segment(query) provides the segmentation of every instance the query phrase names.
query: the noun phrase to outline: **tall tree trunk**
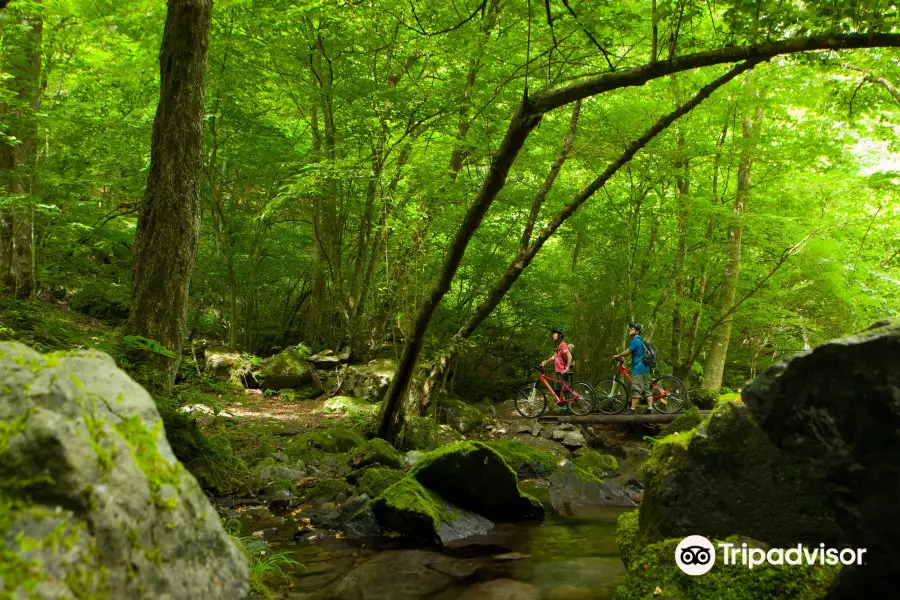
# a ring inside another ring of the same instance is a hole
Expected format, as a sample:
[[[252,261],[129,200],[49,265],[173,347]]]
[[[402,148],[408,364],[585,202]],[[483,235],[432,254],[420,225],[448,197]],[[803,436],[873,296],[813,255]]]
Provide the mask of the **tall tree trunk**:
[[[38,0],[38,6],[13,6],[5,17],[10,21],[23,22],[23,27],[6,27],[3,33],[4,41],[3,71],[13,76],[8,86],[15,96],[11,104],[0,106],[0,112],[11,125],[5,135],[18,141],[16,145],[4,142],[0,147],[0,182],[7,195],[18,197],[10,211],[0,211],[0,290],[6,289],[16,296],[29,297],[34,293],[34,260],[33,205],[30,197],[34,190],[35,175],[34,170],[37,151],[37,124],[34,116],[40,109],[41,91],[42,37],[43,32],[42,9]]]
[[[687,242],[687,222],[689,214],[689,193],[690,189],[689,176],[689,160],[683,156],[685,142],[684,131],[679,131],[677,140],[679,159],[675,166],[676,172],[676,195],[678,203],[678,240],[673,268],[674,299],[675,303],[673,308],[671,340],[671,360],[675,366],[676,376],[683,378],[685,374],[685,369],[683,353],[683,327],[681,302],[685,296],[685,266]]]
[[[311,281],[310,306],[308,311],[305,329],[304,340],[311,345],[318,341],[320,334],[320,326],[324,311],[326,286],[325,271],[325,265],[327,261],[325,247],[327,234],[324,230],[322,212],[322,205],[323,201],[319,193],[314,193],[313,197],[311,253]],[[312,150],[311,157],[314,162],[321,161],[321,137],[318,120],[318,106],[313,106],[310,117],[310,128],[312,136]]]
[[[472,98],[478,73],[481,68],[482,62],[487,45],[501,9],[502,0],[488,0],[487,11],[482,21],[481,34],[478,39],[475,50],[471,56],[464,91],[461,99],[457,125],[456,142],[450,158],[449,169],[451,180],[455,180],[461,170],[465,159],[469,152],[465,140],[471,124],[471,118],[469,113],[472,103]]]
[[[531,114],[524,104],[512,118],[508,131],[490,168],[480,191],[473,201],[447,253],[435,287],[422,303],[408,336],[394,377],[385,397],[382,409],[378,437],[391,441],[395,440],[402,423],[402,399],[407,389],[417,360],[422,348],[425,333],[435,310],[448,290],[469,242],[480,224],[487,210],[502,188],[514,160],[528,136],[542,119],[542,114]]]
[[[755,112],[755,116],[745,115],[742,120],[744,144],[740,155],[738,173],[738,184],[733,207],[733,212],[728,235],[728,247],[726,253],[726,263],[723,283],[720,289],[720,307],[723,315],[727,313],[726,317],[712,333],[710,337],[710,348],[704,368],[703,387],[713,389],[721,387],[731,334],[733,319],[733,309],[740,276],[742,243],[742,225],[747,206],[751,184],[751,172],[755,142],[758,136],[763,113],[759,106]]]
[[[705,302],[709,280],[709,266],[711,255],[710,248],[717,225],[717,221],[714,215],[709,217],[704,237],[705,246],[701,260],[701,271],[698,289],[695,298],[695,308],[691,323],[690,331],[687,336],[688,346],[685,356],[689,358],[685,359],[686,367],[681,369],[682,374],[688,374],[695,358],[697,347],[697,336],[699,331],[700,319]],[[714,207],[720,204],[718,189],[718,181],[721,158],[728,130],[728,123],[726,122],[717,141],[713,165],[712,188],[711,200]]]
[[[175,358],[154,353],[150,358],[154,373],[148,384],[163,391],[171,389],[177,373],[187,321],[189,285],[198,247],[200,210],[199,183],[202,170],[202,129],[212,4],[211,0],[169,0],[166,24],[160,52],[160,99],[153,128],[150,170],[146,189],[138,219],[133,258],[131,307],[127,329],[129,333],[155,340],[174,353]]]

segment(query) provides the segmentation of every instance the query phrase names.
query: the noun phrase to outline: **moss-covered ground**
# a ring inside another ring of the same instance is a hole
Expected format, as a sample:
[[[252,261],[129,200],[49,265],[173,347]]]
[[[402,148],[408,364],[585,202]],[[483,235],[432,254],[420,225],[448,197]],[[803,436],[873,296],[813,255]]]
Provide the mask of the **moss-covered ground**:
[[[840,567],[824,565],[765,565],[750,569],[742,565],[725,565],[722,551],[717,553],[716,564],[707,574],[693,577],[682,572],[675,563],[675,550],[681,539],[668,539],[642,548],[629,550],[630,558],[626,579],[616,590],[613,600],[643,600],[661,597],[682,600],[818,600],[824,598],[840,571]],[[626,548],[633,537],[628,533],[634,519],[624,515],[620,520],[620,528],[625,524],[625,532],[620,530],[620,543],[624,537]],[[742,540],[732,536],[723,541],[741,544]],[[714,547],[720,542],[713,540]]]

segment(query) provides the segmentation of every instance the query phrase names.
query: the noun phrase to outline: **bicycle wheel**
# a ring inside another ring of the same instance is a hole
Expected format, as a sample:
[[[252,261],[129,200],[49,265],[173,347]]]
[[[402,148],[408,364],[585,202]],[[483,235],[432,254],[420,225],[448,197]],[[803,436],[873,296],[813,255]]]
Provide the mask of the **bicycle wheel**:
[[[650,386],[655,409],[662,413],[674,414],[680,412],[688,403],[688,394],[687,389],[684,383],[676,377],[669,375],[664,375],[652,382]]]
[[[594,387],[596,400],[594,404],[594,408],[602,413],[611,415],[620,413],[627,405],[628,394],[624,385],[619,380],[612,378],[602,380],[593,386]]]
[[[588,415],[593,409],[596,403],[596,394],[594,388],[589,384],[585,382],[575,382],[571,387],[577,396],[569,403],[569,407],[573,414],[580,416]]]
[[[537,383],[527,384],[518,390],[515,400],[515,406],[518,413],[525,418],[536,418],[540,416],[545,412],[547,405],[546,395],[543,390],[537,387]]]

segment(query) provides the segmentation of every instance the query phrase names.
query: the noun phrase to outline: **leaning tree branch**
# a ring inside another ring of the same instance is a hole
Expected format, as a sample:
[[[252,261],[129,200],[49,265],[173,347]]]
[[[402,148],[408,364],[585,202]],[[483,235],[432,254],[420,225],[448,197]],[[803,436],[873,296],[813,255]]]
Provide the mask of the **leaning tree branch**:
[[[642,85],[652,80],[676,73],[713,65],[748,60],[764,61],[779,55],[818,50],[828,50],[855,49],[873,47],[900,47],[900,34],[874,33],[866,34],[824,35],[812,37],[799,37],[753,46],[728,47],[675,57],[670,61],[657,62],[614,73],[606,73],[565,87],[531,96],[532,111],[543,113],[580,99],[621,88]]]
[[[713,91],[754,66],[760,61],[748,61],[738,65],[700,90],[690,101],[663,117],[642,136],[636,140],[599,176],[557,214],[555,218],[543,228],[538,236],[524,252],[521,249],[500,280],[495,284],[488,297],[475,311],[453,337],[450,351],[440,358],[431,371],[423,389],[426,398],[430,395],[440,375],[447,367],[461,342],[469,337],[500,303],[524,270],[528,267],[544,244],[562,224],[585,202],[604,186],[615,173],[631,160],[636,153],[680,117],[686,114],[711,95]]]
[[[391,441],[396,439],[402,419],[402,397],[406,391],[424,342],[424,335],[437,306],[447,293],[467,247],[488,209],[505,184],[511,166],[532,130],[538,125],[544,113],[569,103],[619,88],[642,85],[654,79],[697,68],[745,60],[756,64],[778,55],[815,50],[878,47],[900,47],[900,34],[870,33],[791,38],[786,40],[757,46],[730,47],[687,55],[619,72],[604,74],[558,89],[525,97],[511,120],[499,149],[492,158],[492,164],[479,192],[467,212],[446,254],[437,283],[420,307],[410,332],[392,382],[386,394],[381,413],[378,436]],[[551,225],[554,231],[581,203],[577,202],[574,207],[567,207]]]

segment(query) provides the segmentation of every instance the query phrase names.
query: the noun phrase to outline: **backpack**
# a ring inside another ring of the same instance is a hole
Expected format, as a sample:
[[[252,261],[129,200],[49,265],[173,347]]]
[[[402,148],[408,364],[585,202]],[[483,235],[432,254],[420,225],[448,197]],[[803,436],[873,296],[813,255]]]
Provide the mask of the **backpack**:
[[[570,373],[575,373],[576,359],[574,349],[575,349],[575,345],[571,343],[566,342],[569,352],[572,357],[572,361]],[[558,349],[559,345],[557,345],[557,353]]]
[[[648,367],[651,371],[655,369],[657,365],[657,353],[655,349],[647,342],[642,339],[643,347],[643,361],[644,365]]]

